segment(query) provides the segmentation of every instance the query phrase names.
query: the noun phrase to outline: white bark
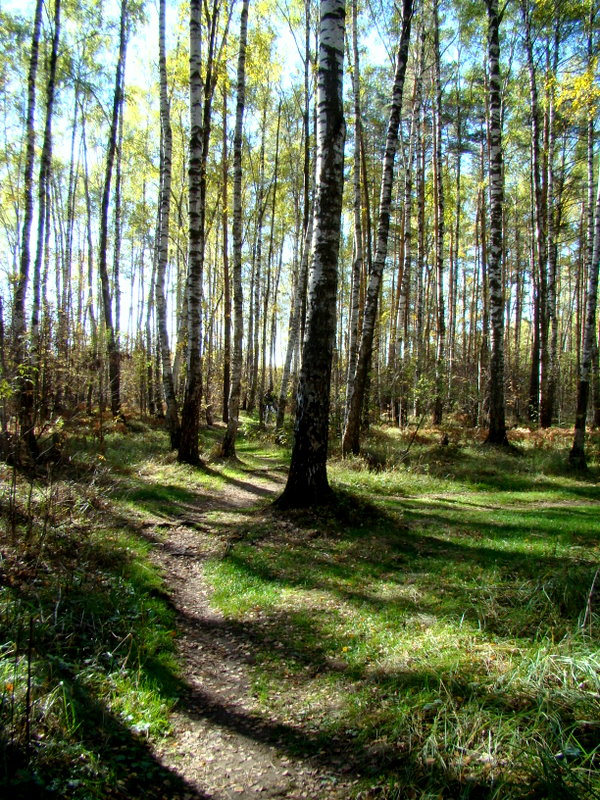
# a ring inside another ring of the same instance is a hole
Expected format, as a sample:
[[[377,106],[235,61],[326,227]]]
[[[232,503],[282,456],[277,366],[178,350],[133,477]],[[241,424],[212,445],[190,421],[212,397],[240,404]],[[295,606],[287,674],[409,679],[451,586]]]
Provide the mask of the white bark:
[[[306,329],[298,390],[294,444],[286,488],[278,502],[281,507],[303,507],[326,502],[332,498],[326,471],[331,371],[336,322],[337,265],[340,240],[345,132],[342,97],[345,7],[344,0],[321,0],[317,109],[317,147],[316,188],[311,268],[309,279]]]
[[[161,138],[162,142],[161,161],[158,253],[155,290],[158,334],[161,360],[163,388],[166,405],[166,423],[169,431],[172,448],[177,448],[179,441],[179,420],[172,365],[167,323],[167,313],[165,291],[165,277],[169,252],[169,235],[172,165],[172,130],[171,126],[167,79],[165,34],[166,0],[160,0],[159,13],[159,57]]]
[[[489,183],[490,205],[490,229],[489,250],[487,256],[491,329],[490,386],[490,423],[487,442],[491,444],[507,444],[505,417],[504,376],[504,300],[502,263],[503,259],[503,236],[502,223],[504,196],[503,155],[501,129],[501,92],[498,0],[487,0],[488,20],[489,112],[490,116],[489,133]]]
[[[228,403],[228,420],[227,429],[221,448],[222,455],[226,457],[235,456],[235,440],[238,428],[241,390],[243,330],[242,248],[243,231],[242,226],[242,161],[243,123],[245,104],[245,67],[249,0],[243,0],[240,21],[240,34],[237,71],[237,92],[233,150],[233,204],[232,243],[234,311],[233,336],[231,359],[231,379]]]

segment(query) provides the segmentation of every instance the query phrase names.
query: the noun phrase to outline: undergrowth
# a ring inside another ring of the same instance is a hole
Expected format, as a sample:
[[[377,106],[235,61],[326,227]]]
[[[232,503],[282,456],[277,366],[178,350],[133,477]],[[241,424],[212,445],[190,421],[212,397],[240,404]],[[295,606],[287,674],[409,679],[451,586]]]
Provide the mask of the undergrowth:
[[[161,580],[147,558],[147,547],[128,522],[115,513],[110,497],[111,463],[91,437],[73,441],[73,457],[60,467],[53,467],[46,475],[27,476],[1,465],[0,592],[0,795],[9,798],[138,798],[142,785],[145,797],[171,797],[180,782],[156,762],[148,742],[167,733],[170,713],[180,690],[173,650],[174,622],[172,611],[162,598]]]
[[[595,472],[575,477],[566,468],[565,434],[519,436],[513,452],[489,448],[460,432],[451,433],[448,444],[441,444],[439,432],[423,432],[417,439],[393,430],[374,430],[360,459],[332,460],[330,474],[338,496],[338,508],[258,516],[225,559],[211,563],[210,574],[219,607],[244,630],[258,650],[253,689],[265,707],[305,732],[304,751],[319,753],[319,746],[344,753],[345,769],[358,775],[357,798],[494,798],[499,799],[600,798],[600,490]]]
[[[575,476],[565,467],[569,433],[510,431],[515,451],[486,448],[472,432],[449,428],[447,442],[440,431],[374,429],[365,442],[364,456],[342,460],[334,454],[329,469],[338,505],[305,512],[274,513],[256,478],[276,470],[284,481],[288,442],[248,421],[242,426],[237,463],[207,463],[200,471],[178,464],[164,433],[145,423],[123,432],[104,424],[100,435],[84,425],[66,432],[63,462],[32,478],[3,465],[0,493],[0,795],[12,798],[180,798],[190,789],[157,762],[152,743],[168,734],[170,711],[187,689],[174,658],[175,619],[160,578],[150,561],[144,528],[182,520],[193,527],[197,506],[232,487],[255,488],[254,508],[205,514],[202,530],[218,539],[220,556],[207,565],[216,603],[226,615],[232,630],[252,647],[252,689],[269,719],[278,720],[278,747],[327,763],[328,775],[353,776],[356,798],[479,798],[509,800],[600,797],[600,620],[598,440],[589,437],[590,473]],[[215,452],[222,430],[203,432],[204,458]]]

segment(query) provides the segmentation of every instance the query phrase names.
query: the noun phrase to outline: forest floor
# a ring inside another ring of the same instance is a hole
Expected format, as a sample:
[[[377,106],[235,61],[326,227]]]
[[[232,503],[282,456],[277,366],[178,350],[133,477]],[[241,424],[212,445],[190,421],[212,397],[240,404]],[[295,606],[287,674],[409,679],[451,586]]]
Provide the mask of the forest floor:
[[[574,475],[566,463],[570,431],[511,430],[512,452],[485,448],[476,432],[448,425],[442,438],[439,430],[372,429],[360,458],[331,458],[328,469],[338,504],[296,512],[277,512],[270,503],[284,487],[289,452],[246,420],[238,445],[239,461],[224,463],[211,458],[223,429],[204,431],[204,465],[197,469],[178,464],[162,432],[143,422],[125,431],[107,426],[98,438],[89,419],[67,431],[64,461],[44,473],[29,475],[0,464],[0,744],[0,798],[19,800],[222,800],[254,797],[323,800],[599,800],[600,792],[600,437],[589,436],[590,472]]]

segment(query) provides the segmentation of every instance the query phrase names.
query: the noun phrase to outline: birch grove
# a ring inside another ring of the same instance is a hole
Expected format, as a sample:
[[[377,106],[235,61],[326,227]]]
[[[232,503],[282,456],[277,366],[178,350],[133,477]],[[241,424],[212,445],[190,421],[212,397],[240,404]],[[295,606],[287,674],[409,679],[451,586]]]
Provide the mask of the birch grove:
[[[220,455],[234,458],[238,439],[252,428],[288,447],[305,438],[318,456],[317,481],[327,496],[324,454],[331,450],[349,458],[359,453],[365,429],[371,423],[404,427],[435,426],[442,442],[455,427],[485,430],[489,444],[507,445],[514,426],[575,428],[572,464],[585,465],[585,429],[600,419],[597,304],[598,66],[597,8],[588,0],[571,9],[523,0],[500,10],[487,0],[469,11],[450,0],[381,8],[381,26],[360,0],[348,7],[347,63],[334,44],[336,99],[349,108],[342,191],[333,176],[341,151],[334,122],[329,178],[323,149],[325,74],[324,37],[338,36],[343,8],[326,12],[311,1],[260,5],[248,16],[248,4],[123,1],[113,7],[86,0],[76,6],[56,0],[47,7],[31,0],[18,10],[3,11],[2,154],[0,161],[0,362],[2,453],[25,465],[44,461],[40,442],[63,420],[84,413],[99,426],[126,425],[139,414],[163,422],[180,461],[199,467],[209,456],[202,442],[205,427],[224,424]],[[326,237],[320,226],[339,212],[341,222]],[[312,389],[307,372],[311,357],[321,376]]]

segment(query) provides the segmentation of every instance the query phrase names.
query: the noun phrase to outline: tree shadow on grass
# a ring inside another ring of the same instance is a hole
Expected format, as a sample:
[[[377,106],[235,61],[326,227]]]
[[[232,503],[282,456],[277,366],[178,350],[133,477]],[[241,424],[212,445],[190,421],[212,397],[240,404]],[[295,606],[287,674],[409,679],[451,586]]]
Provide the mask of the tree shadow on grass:
[[[198,790],[176,773],[166,767],[157,759],[149,742],[142,736],[136,735],[108,710],[78,679],[76,674],[64,667],[55,669],[55,677],[60,678],[63,693],[69,700],[69,712],[77,723],[77,730],[62,743],[62,752],[46,753],[47,744],[38,737],[30,746],[29,756],[13,743],[3,743],[8,757],[0,774],[0,796],[12,800],[49,800],[53,798],[77,798],[83,800],[161,800],[167,797],[171,800],[210,800],[210,796]]]
[[[260,613],[255,615],[250,594],[248,613],[216,623],[195,618],[186,622],[189,634],[205,645],[223,635],[230,637],[230,652],[241,653],[240,660],[257,668],[257,680],[270,686],[261,690],[275,699],[288,697],[298,710],[299,698],[306,696],[306,713],[301,714],[302,722],[272,723],[275,710],[270,708],[268,719],[227,707],[222,698],[193,691],[187,707],[190,714],[206,716],[217,723],[283,749],[341,777],[351,775],[370,788],[362,797],[401,797],[404,789],[458,798],[477,797],[546,798],[553,795],[581,799],[595,796],[587,783],[573,790],[572,774],[552,756],[564,746],[560,727],[554,725],[558,713],[564,730],[573,730],[572,711],[565,705],[558,710],[544,686],[523,690],[518,681],[492,689],[484,656],[480,660],[469,651],[452,655],[444,667],[434,656],[429,667],[410,653],[378,659],[368,652],[362,655],[360,626],[350,633],[339,605],[349,605],[391,631],[405,625],[418,631],[425,611],[427,626],[452,618],[459,629],[466,620],[478,621],[473,598],[463,586],[438,586],[442,592],[455,595],[442,612],[422,598],[403,597],[391,599],[343,588],[357,570],[366,583],[385,577],[388,542],[381,543],[376,560],[369,545],[367,557],[354,540],[342,564],[333,564],[324,556],[315,560],[318,550],[333,552],[341,538],[308,538],[314,550],[277,540],[272,533],[262,542],[269,550],[260,558],[261,540],[236,545],[223,562],[237,572],[246,571],[249,587],[264,582],[281,591],[282,608],[276,595],[268,605],[257,601]],[[477,729],[512,718],[513,732],[522,731],[518,751],[501,749],[488,760],[477,761]],[[430,734],[446,729],[447,745],[432,758],[425,758]],[[314,595],[316,605],[284,607],[290,589]],[[486,645],[492,655],[501,646],[501,635],[514,648],[514,632],[508,623]],[[536,777],[542,756],[552,768],[543,778]],[[407,562],[394,579],[401,583],[403,574],[416,574]],[[396,704],[405,705],[404,715],[391,715],[388,709]],[[452,570],[445,553],[427,554],[426,560],[442,556]],[[287,715],[284,703],[278,710],[284,720]],[[558,566],[559,559],[549,559],[545,565]],[[421,558],[416,549],[405,559]],[[473,615],[464,613],[470,602]],[[318,706],[310,711],[312,697]],[[322,687],[315,695],[315,682]],[[600,742],[589,742],[590,750]]]
[[[213,525],[222,539],[234,534],[219,574],[227,580],[215,585],[216,599],[236,592],[247,593],[247,607],[283,596],[288,589],[326,594],[334,604],[344,604],[356,614],[363,610],[385,628],[422,625],[424,615],[438,624],[462,627],[465,623],[511,644],[516,637],[533,642],[545,636],[558,640],[578,628],[583,613],[599,594],[593,592],[598,561],[596,552],[580,548],[557,551],[553,545],[562,536],[556,531],[567,525],[566,544],[569,538],[569,522],[583,537],[587,524],[590,541],[594,541],[594,507],[576,508],[574,518],[566,507],[509,511],[523,521],[505,524],[495,508],[464,518],[452,503],[420,501],[415,511],[412,500],[398,502],[405,516],[362,500],[355,504],[352,498],[341,493],[340,508],[284,513],[273,511],[246,520],[242,534],[227,521]],[[529,543],[547,542],[541,550],[529,551]],[[236,574],[236,582],[228,585],[227,573]]]
[[[284,610],[270,609],[257,620],[219,620],[181,616],[188,635],[201,649],[226,643],[230,659],[235,656],[246,670],[252,664],[269,673],[273,691],[294,694],[294,700],[312,687],[315,677],[321,677],[329,687],[326,695],[341,698],[335,701],[333,717],[306,709],[306,721],[286,721],[281,709],[268,707],[264,714],[246,710],[219,694],[188,686],[182,708],[190,720],[204,721],[272,748],[306,764],[335,781],[357,780],[364,788],[361,798],[404,796],[403,789],[459,798],[502,797],[540,799],[548,797],[548,786],[531,775],[521,786],[504,768],[497,769],[493,778],[483,761],[478,769],[458,743],[452,743],[434,759],[424,757],[423,752],[428,731],[440,725],[454,727],[459,708],[473,702],[481,716],[482,708],[501,716],[524,712],[517,692],[490,694],[473,681],[478,677],[467,656],[461,669],[409,668],[370,669],[367,664],[351,664],[332,658],[325,643],[327,636],[322,615],[299,620]],[[414,731],[386,719],[385,710],[390,701],[404,703],[411,718],[420,717],[423,736],[421,741],[414,740]],[[425,703],[422,697],[437,698],[443,686],[444,703]],[[352,706],[358,694],[362,695],[360,718]],[[532,702],[529,706],[534,717],[539,709]],[[535,748],[529,758],[537,760]]]
[[[341,642],[329,638],[335,618],[330,607],[292,612],[271,607],[257,620],[223,621],[220,632],[209,620],[179,618],[191,634],[212,641],[224,632],[269,670],[273,679],[299,691],[318,676],[330,681],[349,699],[358,683],[367,700],[358,722],[345,705],[332,722],[307,724],[272,721],[273,714],[250,713],[181,680],[156,656],[161,639],[153,652],[144,651],[143,642],[149,628],[135,630],[136,645],[131,652],[139,668],[165,699],[180,694],[180,708],[191,718],[203,719],[308,761],[336,777],[355,776],[373,788],[385,782],[471,799],[497,796],[497,785],[484,771],[467,773],[451,763],[455,755],[449,752],[433,763],[423,758],[422,742],[407,744],[400,730],[388,730],[383,706],[389,698],[438,693],[443,682],[455,707],[470,700],[497,705],[505,715],[513,712],[514,694],[490,697],[472,685],[478,679],[468,661],[443,672],[418,667],[375,664],[340,656]],[[565,559],[551,556],[529,561],[521,553],[438,538],[430,529],[456,530],[455,507],[432,503],[425,520],[413,508],[410,527],[398,521],[398,514],[342,496],[339,507],[316,514],[261,514],[243,530],[239,543],[233,543],[224,563],[260,582],[285,590],[290,588],[329,593],[342,603],[375,613],[382,625],[417,624],[419,616],[477,619],[476,606],[468,588],[452,577],[452,569],[497,567],[506,580],[535,581],[538,575],[559,571]],[[147,742],[128,727],[94,694],[92,682],[81,679],[90,658],[107,675],[120,669],[114,654],[116,643],[125,642],[138,618],[114,587],[124,581],[153,613],[158,613],[155,582],[143,580],[135,590],[122,568],[128,554],[106,542],[82,561],[80,543],[73,540],[79,559],[61,550],[55,566],[66,582],[58,595],[55,589],[44,594],[41,619],[59,621],[58,629],[36,632],[36,653],[49,664],[43,680],[63,684],[78,725],[69,742],[75,750],[79,743],[101,767],[95,779],[89,770],[80,778],[76,756],[68,763],[65,756],[41,763],[39,775],[47,788],[55,777],[63,781],[63,797],[77,797],[78,787],[68,781],[88,780],[88,798],[177,798],[185,792],[202,797],[156,761]],[[198,493],[168,486],[162,496],[140,483],[141,502],[169,517],[198,507]],[[444,596],[443,606],[424,596],[392,594],[418,575]],[[28,613],[38,613],[40,597],[34,580],[11,586]],[[505,796],[542,799],[549,795],[543,785],[538,789],[533,781],[526,787],[505,786]],[[220,522],[213,526],[220,535],[240,539],[239,525]],[[424,732],[437,722],[419,699],[413,713],[422,715]],[[269,492],[233,478],[233,484],[262,498]],[[98,602],[82,616],[83,595],[96,593]],[[107,527],[128,527],[126,515],[105,520]],[[36,797],[33,775],[21,797]],[[383,596],[372,588],[384,582],[393,593]],[[87,571],[98,574],[98,585],[85,582]],[[470,520],[467,533],[473,536],[480,521]],[[511,637],[511,628],[500,626],[499,633]],[[35,748],[43,751],[42,739],[35,739]],[[451,570],[441,579],[443,565]],[[16,757],[10,767],[15,777]],[[551,536],[551,524],[543,532]]]
[[[155,591],[159,581],[108,528],[103,535],[81,534],[81,530],[62,528],[43,534],[36,529],[0,537],[2,552],[9,556],[4,564],[0,616],[0,666],[2,682],[0,689],[0,796],[12,800],[59,797],[80,800],[123,800],[206,797],[159,762],[144,731],[154,735],[167,724],[168,709],[182,692],[182,685],[173,667],[171,628],[174,614]],[[146,712],[147,701],[155,706]]]

